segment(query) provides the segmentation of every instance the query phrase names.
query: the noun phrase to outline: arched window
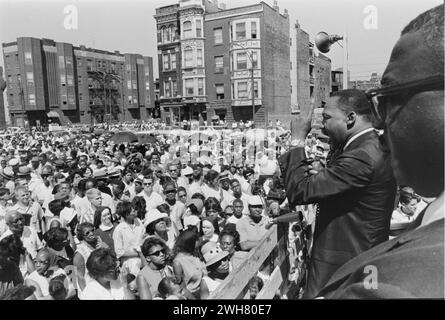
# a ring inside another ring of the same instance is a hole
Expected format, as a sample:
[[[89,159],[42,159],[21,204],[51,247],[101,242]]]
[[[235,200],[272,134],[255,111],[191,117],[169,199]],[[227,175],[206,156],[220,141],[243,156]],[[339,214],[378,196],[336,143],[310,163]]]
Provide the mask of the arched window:
[[[183,24],[183,38],[191,38],[192,36],[192,23],[189,21],[185,21]]]
[[[171,42],[170,41],[170,37],[169,30],[165,27],[162,28],[163,43]]]
[[[169,32],[171,41],[175,41],[176,39],[176,29],[174,25],[170,25],[169,28]]]

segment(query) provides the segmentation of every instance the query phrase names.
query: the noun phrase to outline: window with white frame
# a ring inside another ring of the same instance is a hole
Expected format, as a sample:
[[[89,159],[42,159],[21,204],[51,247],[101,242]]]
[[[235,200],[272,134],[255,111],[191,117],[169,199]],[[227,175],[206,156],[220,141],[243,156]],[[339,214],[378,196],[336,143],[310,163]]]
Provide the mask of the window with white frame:
[[[185,90],[186,96],[193,96],[194,94],[194,79],[186,79],[185,82]]]
[[[32,56],[31,52],[25,52],[25,64],[27,65],[31,65],[32,63]]]
[[[254,84],[254,97],[256,98],[260,97],[259,96],[258,81],[255,81]]]
[[[252,21],[251,24],[251,39],[256,39],[257,37],[257,23],[256,21]]]
[[[258,53],[256,52],[252,52],[252,68],[258,68]]]
[[[171,55],[170,53],[170,57],[171,69],[174,70],[176,69],[176,53],[172,53]]]
[[[137,89],[137,84],[136,80],[132,80],[132,87],[133,89]]]
[[[189,21],[185,21],[183,24],[183,39],[190,38],[193,36],[192,33],[192,23]]]
[[[178,94],[177,86],[177,82],[176,80],[172,80],[172,97],[176,97]]]
[[[198,95],[200,96],[204,95],[204,78],[198,78]]]
[[[69,85],[73,85],[74,83],[73,76],[71,75],[67,75],[67,84]]]
[[[222,44],[223,42],[223,40],[222,27],[217,28],[213,29],[214,31],[214,44]]]
[[[64,86],[66,85],[66,76],[65,74],[61,74],[60,77],[61,85]]]
[[[127,89],[131,90],[131,80],[127,80]]]
[[[138,103],[138,99],[135,97],[133,100],[133,101],[136,105]]]
[[[195,21],[196,25],[196,37],[202,37],[202,33],[201,20],[197,20]]]
[[[193,50],[190,48],[186,48],[184,51],[184,66],[187,67],[193,67]]]
[[[215,84],[216,94],[216,99],[219,100],[223,100],[225,99],[224,88],[224,84]]]
[[[35,95],[36,94],[30,94],[28,95],[29,105],[34,105],[36,104]]]
[[[26,72],[26,78],[28,86],[32,86],[34,85],[34,81],[33,72]]]
[[[164,97],[171,97],[171,92],[170,81],[164,81]]]
[[[165,43],[170,42],[170,33],[168,28],[164,27],[162,29],[162,42]]]
[[[236,56],[237,57],[236,62],[237,63],[236,66],[237,66],[236,70],[242,70],[247,69],[247,54],[244,52],[238,52]]]
[[[201,49],[197,49],[197,66],[199,67],[203,66],[203,50]]]
[[[235,28],[236,26],[236,40],[245,40],[246,38],[246,23],[244,22],[240,22],[242,23],[236,23]]]
[[[167,54],[163,54],[163,70],[166,71],[164,70],[169,70],[170,68],[169,59],[169,55]]]
[[[222,73],[223,71],[224,65],[223,60],[223,56],[215,56],[215,73]]]
[[[170,25],[169,28],[170,39],[171,41],[175,41],[176,39],[176,34],[175,27],[172,25]]]
[[[237,83],[237,98],[248,98],[247,86],[247,82],[243,81]]]

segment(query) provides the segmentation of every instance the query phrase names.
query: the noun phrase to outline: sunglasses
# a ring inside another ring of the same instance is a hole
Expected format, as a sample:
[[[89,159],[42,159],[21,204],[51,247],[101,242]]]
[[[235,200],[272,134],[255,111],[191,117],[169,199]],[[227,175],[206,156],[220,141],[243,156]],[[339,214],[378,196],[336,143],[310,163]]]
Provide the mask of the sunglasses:
[[[397,113],[401,111],[408,101],[415,95],[422,92],[440,90],[444,90],[444,74],[442,74],[403,83],[367,90],[366,95],[372,106],[371,110],[378,123],[378,128],[383,128],[393,122]],[[390,121],[387,121],[387,110],[390,106],[395,104],[400,105],[400,109],[395,113]],[[397,104],[393,102],[397,100]]]
[[[144,186],[149,186],[153,185],[152,181],[151,183],[143,183]]]
[[[148,255],[152,256],[150,255],[159,256],[160,256],[161,252],[163,255],[166,255],[166,251],[165,249],[161,249],[161,250],[156,251]]]

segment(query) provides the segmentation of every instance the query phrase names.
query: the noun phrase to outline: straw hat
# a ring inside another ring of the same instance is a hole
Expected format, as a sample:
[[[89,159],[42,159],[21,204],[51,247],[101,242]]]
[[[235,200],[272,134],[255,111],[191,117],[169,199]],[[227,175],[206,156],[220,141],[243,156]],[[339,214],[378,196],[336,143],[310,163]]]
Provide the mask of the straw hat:
[[[223,250],[219,247],[217,243],[213,242],[207,242],[202,246],[201,251],[202,254],[207,266],[213,265],[215,263],[225,258],[229,255],[229,252]]]

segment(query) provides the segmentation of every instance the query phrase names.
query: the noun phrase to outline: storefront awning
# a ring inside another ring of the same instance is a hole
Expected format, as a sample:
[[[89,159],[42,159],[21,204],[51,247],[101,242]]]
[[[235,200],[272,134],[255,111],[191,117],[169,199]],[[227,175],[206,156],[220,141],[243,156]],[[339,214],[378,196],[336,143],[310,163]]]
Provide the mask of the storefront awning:
[[[47,113],[47,116],[50,117],[58,117],[58,118],[60,117],[58,113],[54,111],[51,111]]]

